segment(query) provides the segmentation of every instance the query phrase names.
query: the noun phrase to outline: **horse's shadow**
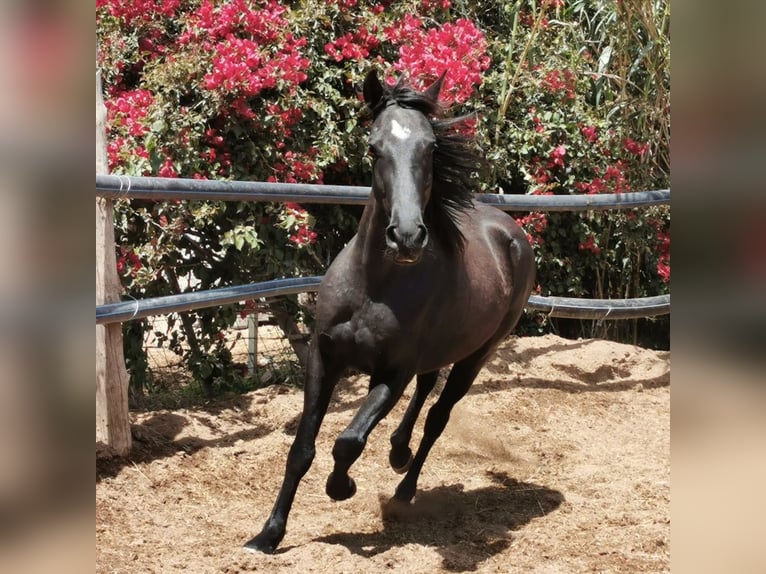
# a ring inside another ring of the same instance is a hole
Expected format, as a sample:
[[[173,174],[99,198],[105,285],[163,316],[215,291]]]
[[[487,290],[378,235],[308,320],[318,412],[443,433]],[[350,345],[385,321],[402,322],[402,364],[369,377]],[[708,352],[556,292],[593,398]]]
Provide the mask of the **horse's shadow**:
[[[412,504],[381,500],[383,529],[373,533],[341,532],[316,538],[318,542],[343,545],[353,553],[368,558],[405,544],[412,543],[435,548],[442,557],[443,568],[452,572],[474,571],[480,563],[508,548],[513,538],[510,533],[519,529],[535,518],[542,517],[558,508],[565,499],[560,492],[536,484],[521,482],[509,477],[506,473],[487,472],[494,485],[467,491],[460,485],[450,485],[419,492]]]

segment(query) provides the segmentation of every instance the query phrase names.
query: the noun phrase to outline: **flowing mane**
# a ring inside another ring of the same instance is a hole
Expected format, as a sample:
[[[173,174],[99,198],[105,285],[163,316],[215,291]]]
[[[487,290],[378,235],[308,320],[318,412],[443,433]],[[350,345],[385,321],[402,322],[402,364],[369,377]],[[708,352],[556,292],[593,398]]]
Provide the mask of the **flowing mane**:
[[[471,114],[452,118],[442,118],[442,108],[437,101],[424,92],[419,92],[400,79],[395,86],[385,89],[382,97],[372,111],[374,120],[387,106],[394,105],[417,110],[428,118],[436,138],[436,145],[433,157],[433,179],[432,198],[426,213],[428,224],[442,241],[445,248],[451,251],[462,251],[466,239],[460,229],[459,215],[463,212],[473,208],[473,195],[475,187],[474,174],[485,160],[466,124],[476,116]]]

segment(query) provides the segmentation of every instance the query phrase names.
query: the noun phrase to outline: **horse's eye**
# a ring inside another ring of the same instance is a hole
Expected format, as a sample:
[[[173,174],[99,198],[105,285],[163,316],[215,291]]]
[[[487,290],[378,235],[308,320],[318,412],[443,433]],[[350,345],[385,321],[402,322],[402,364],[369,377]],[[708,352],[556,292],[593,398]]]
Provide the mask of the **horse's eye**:
[[[368,152],[370,156],[374,159],[375,159],[379,156],[379,152],[378,151],[373,145],[369,145],[368,148]]]

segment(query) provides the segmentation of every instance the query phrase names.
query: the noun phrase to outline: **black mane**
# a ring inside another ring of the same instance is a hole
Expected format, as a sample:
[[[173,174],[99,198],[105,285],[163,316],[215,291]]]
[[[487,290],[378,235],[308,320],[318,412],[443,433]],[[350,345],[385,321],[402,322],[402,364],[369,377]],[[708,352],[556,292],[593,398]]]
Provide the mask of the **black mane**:
[[[424,92],[419,92],[401,80],[394,87],[386,88],[380,100],[372,111],[374,120],[389,104],[417,110],[429,118],[436,140],[433,158],[433,180],[432,197],[425,214],[427,223],[442,240],[445,248],[452,251],[461,251],[464,245],[465,239],[459,227],[459,217],[462,212],[473,208],[474,175],[480,168],[484,160],[473,136],[469,135],[472,130],[468,129],[467,122],[475,118],[473,114],[450,118],[442,118],[442,109],[437,101]]]

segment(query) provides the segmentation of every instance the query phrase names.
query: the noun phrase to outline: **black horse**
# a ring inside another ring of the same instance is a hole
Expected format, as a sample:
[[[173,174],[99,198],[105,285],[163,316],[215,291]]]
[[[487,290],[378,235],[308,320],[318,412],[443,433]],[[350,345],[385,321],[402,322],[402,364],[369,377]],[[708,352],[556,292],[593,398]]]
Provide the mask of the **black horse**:
[[[422,93],[401,82],[391,89],[381,84],[373,70],[365,79],[362,93],[373,116],[369,148],[373,158],[372,194],[364,210],[357,233],[328,269],[318,293],[315,329],[305,382],[304,407],[297,434],[289,452],[284,479],[272,512],[260,533],[246,544],[246,548],[272,553],[285,534],[288,515],[301,479],[311,466],[315,453],[315,440],[337,381],[345,369],[351,366],[370,375],[369,394],[347,428],[338,437],[333,448],[334,468],[325,485],[330,498],[341,501],[354,495],[357,486],[347,472],[363,450],[370,432],[398,401],[410,380],[417,375],[416,389],[401,423],[391,437],[390,465],[398,472],[407,472],[395,492],[396,499],[408,502],[415,496],[417,480],[431,448],[447,424],[452,407],[463,397],[496,347],[515,327],[530,294],[536,274],[532,250],[523,231],[508,214],[473,201],[472,175],[480,158],[462,123],[465,118],[437,119],[438,98],[443,76]],[[414,458],[409,444],[414,424],[441,368],[454,363],[441,395],[428,412],[422,439]]]

